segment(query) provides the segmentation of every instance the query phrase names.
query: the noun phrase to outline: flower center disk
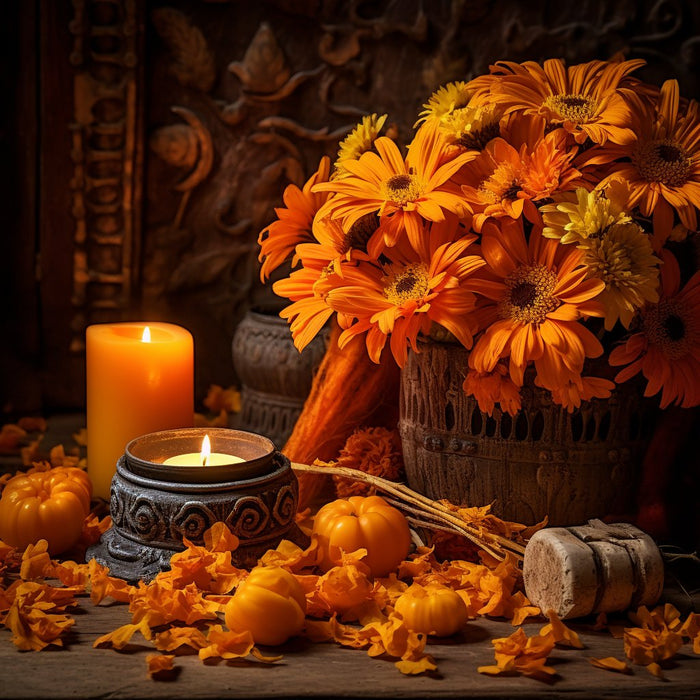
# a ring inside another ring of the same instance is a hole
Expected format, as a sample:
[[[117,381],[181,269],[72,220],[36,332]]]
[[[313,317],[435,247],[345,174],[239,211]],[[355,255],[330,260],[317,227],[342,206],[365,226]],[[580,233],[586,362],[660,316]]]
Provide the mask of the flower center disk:
[[[658,182],[670,187],[682,187],[687,181],[692,168],[692,162],[683,148],[669,139],[658,141],[643,142],[633,154],[633,160],[641,177],[648,182]]]
[[[399,272],[385,278],[384,285],[384,296],[393,304],[399,306],[409,301],[420,300],[428,294],[430,288],[429,284],[428,271],[424,265],[416,264],[410,266]]]
[[[585,123],[589,121],[595,112],[595,102],[586,96],[579,94],[558,94],[547,97],[544,103],[545,106],[557,114],[561,118],[577,124]]]
[[[537,324],[542,322],[546,319],[546,315],[558,307],[560,303],[552,294],[557,282],[556,274],[542,265],[533,265],[519,268],[508,276],[505,281],[507,292],[499,307],[501,317],[524,323]]]
[[[391,176],[384,184],[384,198],[397,204],[402,205],[416,200],[421,196],[423,189],[418,181],[411,174],[400,174]]]
[[[700,336],[700,329],[696,328],[685,312],[681,305],[668,300],[661,302],[656,306],[649,309],[644,315],[643,321],[644,329],[650,343],[657,345],[670,360],[678,360],[687,355]]]

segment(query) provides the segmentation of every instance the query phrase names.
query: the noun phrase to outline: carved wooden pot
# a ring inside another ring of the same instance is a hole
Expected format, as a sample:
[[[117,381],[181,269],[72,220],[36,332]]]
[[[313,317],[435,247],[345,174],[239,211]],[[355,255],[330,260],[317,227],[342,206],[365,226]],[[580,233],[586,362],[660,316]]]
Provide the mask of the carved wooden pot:
[[[234,427],[268,436],[279,449],[286,443],[311,388],[312,378],[324,355],[327,345],[327,333],[323,331],[300,353],[294,345],[287,322],[275,314],[252,311],[247,312],[235,332],[232,344],[232,352],[234,368],[241,382],[241,411],[236,418]]]
[[[434,499],[443,498],[473,507],[493,503],[492,512],[505,519],[531,525],[548,516],[550,525],[573,525],[608,515],[624,515],[633,512],[643,455],[651,435],[654,413],[637,388],[629,383],[617,387],[610,399],[587,402],[571,414],[553,403],[547,391],[526,383],[522,391],[522,409],[514,418],[496,408],[492,418],[480,411],[477,402],[462,391],[469,352],[459,345],[425,342],[420,353],[410,352],[402,376],[399,423],[408,485]]]

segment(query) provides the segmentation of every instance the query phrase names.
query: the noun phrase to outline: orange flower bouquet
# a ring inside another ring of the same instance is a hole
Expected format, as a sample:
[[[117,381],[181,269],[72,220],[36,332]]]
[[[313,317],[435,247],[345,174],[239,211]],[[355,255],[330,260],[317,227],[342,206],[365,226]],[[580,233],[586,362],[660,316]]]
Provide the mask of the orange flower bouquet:
[[[556,58],[542,64],[501,62],[470,82],[453,82],[437,90],[423,107],[414,137],[405,149],[382,132],[387,116],[368,115],[342,142],[334,166],[326,156],[302,189],[290,184],[276,220],[259,234],[262,280],[291,257],[293,272],[273,285],[274,292],[292,302],[282,311],[300,351],[333,316],[338,320],[340,349],[360,336],[373,363],[389,352],[400,368],[406,363],[408,348],[420,353],[422,337],[449,337],[470,350],[463,372],[463,388],[488,415],[496,408],[515,417],[520,408],[526,370],[536,386],[550,393],[552,402],[572,412],[591,399],[609,397],[615,386],[641,374],[647,396],[660,395],[660,407],[700,405],[700,278],[695,251],[700,201],[700,114],[697,102],[681,98],[676,80],[667,80],[659,89],[632,76],[644,61],[596,61],[568,67]],[[592,358],[601,358],[609,371],[590,371]]]

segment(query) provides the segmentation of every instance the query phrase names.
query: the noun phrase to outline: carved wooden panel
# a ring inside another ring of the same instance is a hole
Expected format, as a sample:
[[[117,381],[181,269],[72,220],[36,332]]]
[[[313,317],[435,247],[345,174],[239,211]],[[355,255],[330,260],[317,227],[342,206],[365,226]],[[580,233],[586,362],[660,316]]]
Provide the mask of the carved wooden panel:
[[[195,334],[198,398],[210,383],[227,384],[236,380],[231,361],[231,338],[247,307],[271,299],[270,289],[258,283],[256,238],[259,230],[271,221],[287,182],[303,183],[323,154],[335,155],[338,140],[367,112],[388,113],[393,132],[408,139],[418,111],[433,89],[446,81],[474,77],[498,59],[522,60],[561,57],[572,63],[623,53],[649,61],[639,76],[654,82],[677,76],[685,97],[700,95],[700,4],[691,0],[583,0],[573,3],[544,0],[272,0],[56,0],[34,15],[32,2],[8,17],[30,37],[33,22],[42,40],[37,47],[24,41],[19,62],[25,74],[33,65],[38,82],[20,91],[26,103],[38,86],[39,177],[36,203],[30,191],[4,190],[36,214],[17,218],[22,240],[12,251],[24,271],[36,268],[39,304],[29,299],[27,275],[15,274],[7,285],[10,296],[24,295],[23,310],[4,317],[8,336],[20,341],[4,353],[13,363],[40,370],[44,385],[36,392],[48,409],[81,407],[84,400],[83,334],[88,323],[127,318],[151,318],[183,324]],[[18,406],[22,389],[9,371],[1,402]],[[23,151],[17,149],[15,170],[32,176]],[[13,85],[28,84],[16,74]],[[36,355],[24,360],[27,346]]]

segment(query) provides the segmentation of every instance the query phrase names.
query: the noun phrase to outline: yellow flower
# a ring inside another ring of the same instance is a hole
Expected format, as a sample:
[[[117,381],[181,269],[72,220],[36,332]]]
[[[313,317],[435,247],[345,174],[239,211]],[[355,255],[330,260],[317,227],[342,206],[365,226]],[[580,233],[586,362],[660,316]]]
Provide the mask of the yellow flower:
[[[362,118],[361,122],[340,142],[337,158],[334,164],[335,171],[331,179],[341,178],[351,174],[343,167],[343,161],[350,159],[356,160],[364,153],[371,150],[375,140],[379,135],[388,115],[379,116],[373,113]]]
[[[441,119],[439,127],[448,142],[461,146],[467,149],[482,150],[494,138],[500,135],[500,122],[503,112],[498,106],[491,104],[479,106],[469,106],[455,110]]]
[[[414,126],[414,128],[423,122],[430,123],[439,123],[453,112],[467,106],[470,99],[470,93],[467,89],[467,84],[463,80],[446,84],[433,93],[424,107],[419,119]]]
[[[584,188],[577,188],[575,192],[562,193],[555,203],[543,205],[539,209],[544,221],[543,236],[550,238],[556,238],[565,244],[581,242],[589,238],[602,235],[613,224],[627,223],[632,220],[625,210],[629,193],[625,183],[613,180],[607,188],[594,190],[589,192]]]
[[[629,327],[635,312],[648,302],[653,303],[658,302],[659,272],[660,259],[654,256],[650,239],[636,223],[619,223],[610,226],[602,237],[587,238],[579,247],[585,251],[583,263],[588,267],[590,277],[601,279],[605,284],[605,288],[598,299],[605,307],[605,329],[611,330],[619,318],[625,329]]]

